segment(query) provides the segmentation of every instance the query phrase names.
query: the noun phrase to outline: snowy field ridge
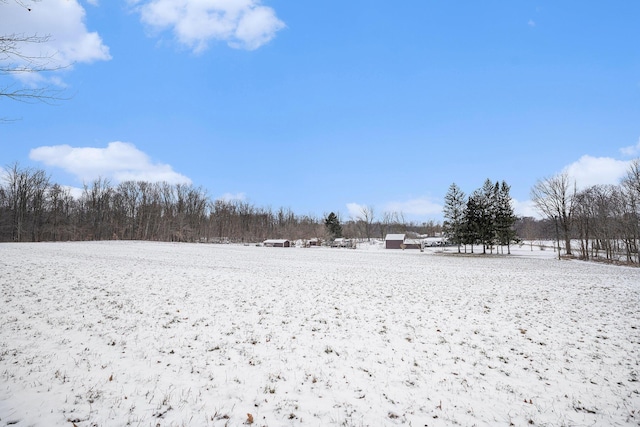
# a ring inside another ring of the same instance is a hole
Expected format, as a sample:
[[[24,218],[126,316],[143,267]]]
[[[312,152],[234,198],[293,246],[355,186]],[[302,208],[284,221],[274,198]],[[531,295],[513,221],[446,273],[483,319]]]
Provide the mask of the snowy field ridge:
[[[553,252],[515,248],[513,256],[454,256],[425,251],[271,248],[250,246],[129,242],[79,242],[69,243],[0,244],[0,426],[299,426],[376,426],[387,425],[438,426],[529,425],[566,426],[640,425],[640,269],[555,259]]]

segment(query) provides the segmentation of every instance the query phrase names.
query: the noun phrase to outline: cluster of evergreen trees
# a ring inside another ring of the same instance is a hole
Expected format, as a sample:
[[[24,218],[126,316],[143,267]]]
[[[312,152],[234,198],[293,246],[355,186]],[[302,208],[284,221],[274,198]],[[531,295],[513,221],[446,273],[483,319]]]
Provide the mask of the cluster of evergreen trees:
[[[460,253],[462,245],[471,245],[471,250],[473,254],[473,245],[482,244],[484,254],[487,249],[493,250],[494,245],[507,246],[508,253],[510,253],[510,245],[516,237],[514,226],[516,219],[511,202],[510,187],[505,181],[492,183],[488,178],[482,187],[476,190],[467,197],[463,191],[454,183],[450,186],[445,198],[443,213],[444,217],[443,230],[449,242],[457,246]]]

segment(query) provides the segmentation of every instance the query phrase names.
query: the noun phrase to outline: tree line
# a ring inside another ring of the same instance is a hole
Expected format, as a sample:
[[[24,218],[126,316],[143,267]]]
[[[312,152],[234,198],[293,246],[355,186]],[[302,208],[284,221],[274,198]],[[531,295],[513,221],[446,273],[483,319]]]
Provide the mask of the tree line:
[[[621,261],[638,264],[640,260],[638,252],[640,240],[640,159],[636,159],[631,162],[626,174],[618,185],[596,185],[578,191],[575,183],[564,173],[537,181],[531,192],[531,198],[540,212],[554,224],[559,251],[561,241],[564,245],[564,251],[569,256],[574,256],[576,249],[581,259],[603,259],[609,261]]]
[[[272,209],[255,206],[243,200],[213,200],[202,187],[162,182],[127,181],[114,185],[102,177],[84,185],[80,197],[74,197],[69,189],[51,181],[44,170],[20,167],[17,163],[6,168],[0,179],[0,241],[23,242],[27,241],[134,240],[197,242],[259,242],[271,238],[332,240],[338,236],[362,240],[383,239],[389,233],[404,233],[410,236],[445,234],[450,244],[473,251],[475,245],[482,245],[483,252],[499,247],[510,253],[510,245],[522,238],[529,240],[540,239],[556,241],[558,252],[584,259],[599,259],[640,264],[638,253],[640,241],[640,159],[633,161],[626,175],[619,185],[596,185],[580,191],[565,173],[538,181],[531,191],[531,198],[544,218],[516,217],[513,211],[509,185],[505,181],[493,182],[488,179],[467,197],[454,182],[445,196],[443,224],[432,220],[421,223],[407,221],[401,212],[384,212],[378,216],[372,206],[362,207],[360,212],[343,221],[338,214],[332,213],[319,217],[297,214],[286,208]]]
[[[403,213],[384,213],[381,220],[375,220],[373,207],[363,208],[362,214],[344,221],[332,212],[333,229],[326,226],[327,217],[318,218],[312,215],[299,215],[286,208],[275,210],[255,206],[243,200],[216,200],[211,198],[203,188],[185,184],[171,184],[164,182],[125,181],[113,186],[108,180],[100,178],[84,185],[80,198],[74,197],[69,189],[51,181],[44,170],[20,167],[17,163],[5,168],[4,173],[0,178],[0,241],[24,242],[29,241],[128,240],[176,241],[187,242],[260,242],[270,238],[285,238],[293,240],[317,238],[323,240],[343,236],[358,239],[382,238],[389,232],[438,233],[441,225],[433,221],[418,224],[405,220]]]

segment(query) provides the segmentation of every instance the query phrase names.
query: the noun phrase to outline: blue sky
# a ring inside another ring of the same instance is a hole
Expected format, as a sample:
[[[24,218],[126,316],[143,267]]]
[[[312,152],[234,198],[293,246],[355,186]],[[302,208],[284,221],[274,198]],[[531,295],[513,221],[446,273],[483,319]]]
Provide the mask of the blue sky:
[[[30,13],[11,0],[0,4],[0,33],[48,34],[52,39],[36,53],[50,52],[53,61],[67,67],[45,76],[0,76],[0,85],[46,85],[63,88],[68,99],[51,105],[0,100],[0,133],[0,166],[13,163],[45,169],[57,183],[77,188],[101,175],[116,184],[125,178],[189,183],[206,188],[212,198],[240,198],[261,207],[290,208],[296,213],[320,216],[333,210],[346,218],[357,214],[358,206],[373,206],[377,215],[396,210],[415,221],[440,220],[444,195],[453,181],[467,194],[480,187],[486,178],[509,182],[517,214],[532,214],[528,193],[537,180],[568,170],[581,186],[618,182],[631,159],[640,156],[640,2],[633,0],[610,2],[558,1],[383,1],[131,0],[92,1],[44,0],[32,4]]]

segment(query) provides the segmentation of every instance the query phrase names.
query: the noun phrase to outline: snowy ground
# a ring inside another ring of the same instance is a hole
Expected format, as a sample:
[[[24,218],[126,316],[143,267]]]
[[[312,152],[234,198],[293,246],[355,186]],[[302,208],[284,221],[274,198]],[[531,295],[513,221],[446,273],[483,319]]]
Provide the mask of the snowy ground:
[[[313,248],[269,248],[250,246],[121,242],[0,244],[0,426],[191,426],[382,425],[442,426],[457,425],[640,425],[640,269],[554,259],[554,251],[522,248],[513,256],[452,256],[433,252]]]

